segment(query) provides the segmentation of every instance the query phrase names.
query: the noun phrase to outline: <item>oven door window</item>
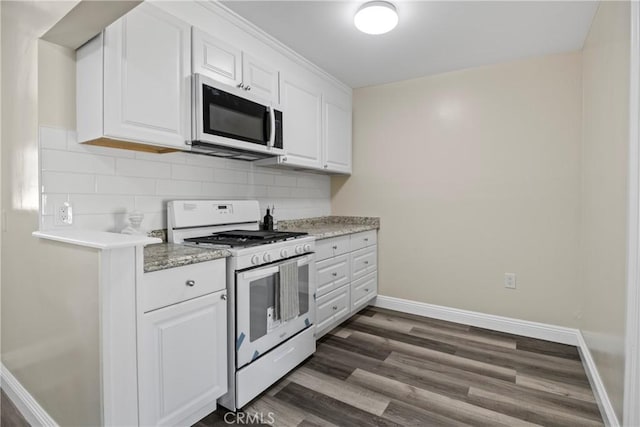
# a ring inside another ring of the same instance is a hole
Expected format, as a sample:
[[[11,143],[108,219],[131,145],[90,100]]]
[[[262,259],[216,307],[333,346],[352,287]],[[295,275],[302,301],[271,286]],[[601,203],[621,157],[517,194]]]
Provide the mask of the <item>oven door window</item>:
[[[204,133],[230,138],[267,146],[270,132],[269,116],[268,107],[242,98],[221,90],[203,84],[202,90],[203,102],[202,106],[203,110]]]
[[[313,323],[313,316],[310,312],[312,293],[312,285],[309,264],[298,265],[298,291],[299,305],[298,316],[284,322],[280,317],[279,308],[280,289],[279,291],[280,276],[277,266],[237,274],[236,279],[237,306],[236,313],[237,322],[236,337],[237,364],[238,368],[250,362]],[[263,269],[265,274],[260,273]]]

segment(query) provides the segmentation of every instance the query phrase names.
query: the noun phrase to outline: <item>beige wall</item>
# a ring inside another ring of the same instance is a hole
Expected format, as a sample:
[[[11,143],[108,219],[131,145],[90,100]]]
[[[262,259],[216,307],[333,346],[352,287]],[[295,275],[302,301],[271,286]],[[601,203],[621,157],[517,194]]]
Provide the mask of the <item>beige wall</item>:
[[[48,101],[39,106],[39,81],[58,84],[67,82],[54,70],[38,70],[38,37],[63,16],[76,2],[2,2],[1,16],[2,91],[2,208],[6,215],[6,230],[2,232],[1,346],[3,363],[60,425],[98,425],[100,388],[98,346],[97,251],[37,240],[30,235],[38,227],[38,155],[37,144],[39,113],[50,124],[65,126],[76,121],[69,109],[54,101],[58,95],[53,86],[43,93]],[[53,49],[44,53],[55,64],[65,63],[63,52]]]
[[[583,56],[583,116],[581,232],[582,241],[581,278],[583,285],[584,314],[580,326],[619,419],[622,419],[624,376],[624,349],[626,290],[626,260],[627,180],[629,108],[630,6],[628,2],[602,2],[599,8],[586,41]]]
[[[353,176],[332,179],[332,212],[336,214],[381,216],[379,255],[379,294],[428,303],[572,327],[578,326],[581,306],[578,276],[581,109],[581,53],[572,53],[460,71],[379,86],[354,90]],[[504,289],[504,272],[517,273],[517,290]]]

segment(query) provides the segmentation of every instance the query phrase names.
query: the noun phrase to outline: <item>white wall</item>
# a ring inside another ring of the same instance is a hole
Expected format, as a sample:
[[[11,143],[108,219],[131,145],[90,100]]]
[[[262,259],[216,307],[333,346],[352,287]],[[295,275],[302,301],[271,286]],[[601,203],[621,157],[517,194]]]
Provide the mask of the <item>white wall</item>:
[[[626,291],[626,266],[627,200],[629,104],[630,2],[601,2],[585,44],[583,55],[583,139],[581,155],[582,179],[581,206],[582,227],[581,278],[584,313],[580,326],[619,419],[622,415],[624,380],[624,354]]]
[[[68,200],[73,206],[75,227],[113,231],[119,231],[127,225],[127,213],[137,209],[146,215],[142,226],[148,230],[166,228],[166,201],[176,199],[258,199],[263,212],[267,206],[276,205],[275,218],[282,219],[329,215],[330,177],[322,175],[257,167],[252,163],[185,153],[155,154],[77,144],[75,132],[43,125],[40,129],[42,181],[41,229],[56,228],[53,214],[56,206]]]
[[[581,314],[580,286],[578,272],[580,204],[581,56],[578,52],[471,69],[354,90],[353,175],[349,178],[334,178],[332,184],[332,210],[334,214],[381,216],[379,251],[379,294],[417,301],[576,328]],[[505,289],[502,278],[505,272],[517,273],[517,290]]]
[[[12,2],[2,2],[1,14],[2,96],[2,196],[3,226],[2,230],[1,333],[2,363],[60,425],[97,425],[100,421],[100,394],[98,324],[98,295],[95,271],[98,267],[95,251],[35,239],[30,234],[38,228],[38,38],[73,7],[75,2]]]

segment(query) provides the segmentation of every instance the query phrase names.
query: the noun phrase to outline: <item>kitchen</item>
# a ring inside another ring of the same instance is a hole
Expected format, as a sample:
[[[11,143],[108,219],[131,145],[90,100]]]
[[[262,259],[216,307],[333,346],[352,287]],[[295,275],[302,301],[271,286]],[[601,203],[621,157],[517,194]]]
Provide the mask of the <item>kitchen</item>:
[[[2,314],[3,364],[59,424],[107,424],[99,386],[130,384],[110,398],[135,400],[136,348],[111,353],[123,356],[125,368],[105,382],[104,320],[95,313],[113,313],[112,335],[135,340],[125,322],[137,320],[118,313],[138,313],[131,287],[105,311],[105,296],[97,294],[98,287],[130,268],[133,282],[145,254],[134,235],[129,249],[80,248],[30,236],[34,232],[58,237],[72,230],[121,231],[134,210],[143,212],[142,227],[148,231],[169,228],[166,202],[173,200],[258,200],[260,214],[250,213],[252,228],[274,204],[278,230],[287,220],[335,215],[379,217],[376,260],[379,268],[376,306],[588,348],[602,380],[591,383],[607,423],[623,422],[624,388],[625,350],[624,310],[626,298],[626,179],[629,77],[629,9],[637,5],[622,3],[585,5],[577,44],[548,55],[486,59],[480,63],[440,70],[379,82],[344,84],[236,16],[269,15],[256,4],[159,3],[160,13],[188,22],[179,43],[191,43],[191,26],[208,34],[228,52],[237,52],[236,72],[247,65],[242,59],[268,56],[279,71],[280,94],[316,109],[312,144],[271,159],[281,164],[269,165],[177,152],[160,154],[83,144],[82,115],[95,112],[94,92],[75,90],[80,76],[75,50],[39,39],[74,6],[52,3],[24,5],[8,2],[2,5],[3,65],[3,187]],[[302,111],[282,109],[285,137],[311,128]],[[353,156],[327,144],[351,132],[339,112],[349,113],[353,86]],[[104,131],[116,100],[146,86],[142,78],[123,92],[104,90]],[[497,14],[488,4],[469,11],[463,2],[453,16]],[[104,55],[104,85],[122,85]],[[108,25],[85,21],[85,41]],[[190,127],[174,116],[150,117],[169,125]],[[503,273],[515,271],[513,290],[503,285]],[[601,149],[602,134],[616,143],[609,152]],[[600,49],[600,40],[617,40],[628,40]],[[101,5],[79,2],[79,13]],[[177,40],[159,31],[157,38],[172,44]],[[624,420],[633,415],[633,405],[624,405]],[[182,71],[190,76],[192,62],[185,59]],[[582,332],[588,344],[581,345],[575,331]],[[84,403],[68,408],[70,396]],[[325,259],[348,256],[349,248]],[[418,111],[430,120],[423,129]],[[73,226],[60,225],[71,213]],[[111,21],[125,13],[111,10]],[[62,40],[68,31],[49,35]],[[71,211],[58,216],[66,202]],[[75,112],[79,102],[87,102],[87,107]],[[111,276],[102,274],[109,265],[113,267]],[[326,167],[333,174],[313,173]],[[144,43],[130,46],[144,51]],[[251,98],[256,89],[243,91]],[[80,286],[89,280],[97,286]]]

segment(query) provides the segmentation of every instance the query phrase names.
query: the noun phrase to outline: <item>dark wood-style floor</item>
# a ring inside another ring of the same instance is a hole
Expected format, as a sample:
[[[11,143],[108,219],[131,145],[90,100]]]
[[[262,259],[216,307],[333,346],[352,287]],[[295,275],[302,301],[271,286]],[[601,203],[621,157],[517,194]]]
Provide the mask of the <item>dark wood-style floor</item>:
[[[368,308],[319,340],[316,354],[248,405],[240,417],[252,416],[253,425],[298,426],[523,426],[527,425],[560,426],[602,426],[603,422],[576,347],[503,333],[376,308]],[[220,409],[197,423],[196,427],[225,426],[225,412]],[[234,421],[234,414],[227,414],[227,421]]]
[[[29,424],[18,410],[13,403],[8,397],[3,390],[0,393],[0,427],[29,427]]]

